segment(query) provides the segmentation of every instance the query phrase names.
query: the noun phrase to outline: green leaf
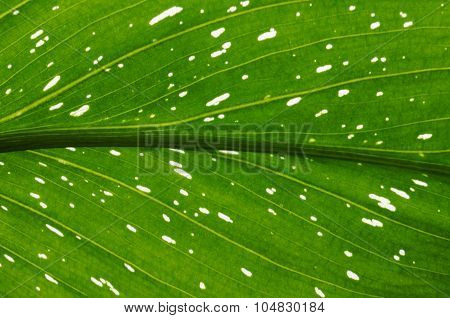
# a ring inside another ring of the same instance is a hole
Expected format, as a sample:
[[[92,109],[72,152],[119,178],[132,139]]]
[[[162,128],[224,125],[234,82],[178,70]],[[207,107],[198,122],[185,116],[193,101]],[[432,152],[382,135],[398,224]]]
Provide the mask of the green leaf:
[[[0,209],[0,295],[10,297],[119,297],[444,297],[450,295],[449,146],[449,9],[442,1],[271,1],[114,1],[20,1],[0,2]]]

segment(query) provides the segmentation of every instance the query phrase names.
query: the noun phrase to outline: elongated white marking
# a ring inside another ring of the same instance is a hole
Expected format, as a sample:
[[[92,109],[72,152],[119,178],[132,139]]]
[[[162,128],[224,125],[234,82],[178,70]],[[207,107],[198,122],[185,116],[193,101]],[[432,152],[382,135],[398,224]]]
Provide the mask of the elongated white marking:
[[[402,197],[406,199],[410,199],[410,196],[405,192],[401,190],[391,187],[390,190],[401,197]]]
[[[215,30],[214,29],[211,33],[211,36],[215,38],[217,38],[222,34],[225,32],[225,28],[223,27],[220,28]]]
[[[426,133],[428,134],[421,134],[417,136],[417,139],[420,140],[425,140],[429,139],[434,135],[430,134]]]
[[[421,186],[426,187],[429,185],[425,182],[420,180],[414,179],[412,179],[412,180],[415,184]]]
[[[347,275],[349,278],[354,280],[359,281],[359,276],[355,273],[350,270],[347,270]]]
[[[190,174],[182,169],[178,168],[177,168],[173,170],[175,171],[175,172],[180,175],[190,180],[192,179],[192,178],[191,174]]]
[[[103,287],[103,283],[95,278],[93,277],[91,277],[90,280],[96,285],[100,287]]]
[[[328,113],[328,110],[326,109],[324,109],[315,114],[316,119],[317,118]]]
[[[47,91],[48,90],[54,86],[60,81],[61,77],[62,76],[58,75],[56,76],[48,82],[44,88],[43,87],[43,91]]]
[[[122,153],[116,150],[113,149],[109,151],[111,155],[116,156],[120,156],[121,154]]]
[[[378,206],[380,206],[382,208],[387,209],[392,212],[396,211],[396,207],[393,205],[391,203],[389,199],[379,196],[375,194],[369,194],[369,198],[378,201]]]
[[[257,39],[259,40],[257,41],[262,41],[274,38],[277,34],[277,30],[276,32],[275,28],[270,28],[270,30],[259,35]]]
[[[126,226],[128,230],[134,233],[138,232],[137,231],[137,229],[133,226],[129,224],[126,225]]]
[[[225,221],[229,223],[233,223],[233,220],[228,216],[220,212],[218,212],[218,217]]]
[[[371,29],[373,30],[379,28],[380,26],[380,22],[379,21],[371,23],[370,28]]]
[[[38,258],[46,260],[48,258],[46,254],[44,253],[38,253]]]
[[[383,223],[375,219],[372,219],[362,218],[362,222],[366,224],[370,225],[374,227],[383,227]]]
[[[37,31],[30,36],[30,37],[32,40],[35,39],[43,34],[45,32],[41,29]]]
[[[219,150],[220,153],[232,155],[239,155],[239,152],[231,150]]]
[[[41,184],[45,184],[45,181],[42,179],[38,177],[33,178],[35,179],[35,181]]]
[[[330,64],[326,65],[320,66],[316,68],[316,72],[319,73],[325,72],[331,69],[332,69],[332,65],[328,65]]]
[[[14,258],[7,254],[4,254],[5,259],[12,263],[16,262],[15,261]]]
[[[150,20],[148,24],[153,25],[169,17],[172,17],[181,12],[183,9],[182,7],[174,6],[164,11]]]
[[[201,207],[199,209],[200,212],[207,215],[211,213],[210,212],[207,208]]]
[[[345,252],[344,250],[344,254],[348,257],[352,257],[353,256],[352,252],[346,250]]]
[[[70,112],[70,116],[75,117],[79,117],[83,115],[89,110],[90,106],[88,105],[83,105],[83,106],[78,109],[78,110]]]
[[[291,107],[299,103],[302,99],[301,97],[297,97],[293,98],[287,101],[286,106]]]
[[[403,26],[405,28],[411,27],[413,24],[413,22],[412,21],[408,21],[404,23]]]
[[[165,214],[162,215],[162,216],[165,222],[170,222],[171,221],[170,217]]]
[[[59,230],[52,226],[48,224],[46,224],[46,227],[52,232],[61,237],[64,237],[64,234]]]
[[[126,263],[124,263],[125,268],[131,272],[135,272],[135,269],[130,265]]]
[[[206,104],[207,107],[216,106],[220,104],[222,102],[226,100],[230,97],[230,95],[229,93],[225,93],[221,95],[217,97],[216,97],[208,102]]]
[[[58,281],[48,274],[46,273],[44,276],[48,281],[57,285],[58,285]]]
[[[57,104],[49,107],[50,112],[51,111],[56,110],[62,107],[64,104],[65,103],[61,102]]]
[[[251,273],[248,269],[244,268],[241,268],[241,272],[246,276],[248,277],[252,277],[252,271]]]
[[[342,89],[338,91],[338,97],[342,97],[347,95],[349,94],[349,90],[347,89]]]
[[[149,188],[141,185],[137,185],[136,188],[141,191],[146,193],[150,193],[151,191]]]
[[[176,244],[176,241],[170,237],[165,235],[163,235],[162,238],[163,240],[170,244]]]
[[[169,161],[169,165],[179,168],[182,168],[182,164],[179,163],[174,161]]]
[[[315,287],[315,290],[316,294],[322,298],[326,297],[325,296],[325,295],[322,290],[321,290],[317,287]]]
[[[182,189],[181,190],[180,188],[179,193],[184,196],[188,196],[189,194],[186,190]]]

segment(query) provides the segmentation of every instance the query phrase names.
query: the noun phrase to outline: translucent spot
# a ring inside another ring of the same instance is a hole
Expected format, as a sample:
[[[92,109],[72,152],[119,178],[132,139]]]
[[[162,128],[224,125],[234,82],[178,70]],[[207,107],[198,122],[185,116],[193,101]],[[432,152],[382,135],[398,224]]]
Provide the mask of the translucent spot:
[[[176,241],[170,237],[169,236],[163,235],[162,238],[164,241],[170,244],[176,244]]]
[[[70,116],[75,117],[79,117],[83,115],[88,111],[89,111],[90,106],[88,105],[83,105],[83,106],[78,109],[78,110],[70,112]]]
[[[246,276],[248,277],[252,277],[252,271],[251,273],[248,269],[244,268],[241,268],[241,272]]]
[[[421,134],[417,136],[417,139],[420,140],[425,140],[430,139],[433,135],[428,133],[426,134]]]
[[[46,224],[46,227],[52,232],[61,237],[64,237],[63,233],[54,227],[48,224]]]
[[[50,282],[54,284],[58,285],[58,281],[48,274],[45,274],[44,277]]]
[[[359,276],[355,273],[349,270],[347,270],[347,274],[348,278],[349,278],[353,280],[359,281]]]
[[[331,69],[332,69],[332,65],[331,65],[327,64],[329,65],[320,66],[316,68],[316,72],[319,73],[325,72]]]
[[[291,107],[299,103],[302,99],[302,97],[297,97],[290,99],[286,104],[286,106]]]
[[[130,265],[126,263],[124,263],[125,268],[131,272],[135,272],[135,269]]]
[[[321,290],[317,287],[315,287],[315,292],[319,297],[324,298],[325,296],[325,295],[322,290]]]
[[[228,216],[220,212],[218,212],[218,217],[225,221],[229,223],[233,223],[233,220]]]
[[[370,24],[370,29],[374,30],[375,29],[379,28],[380,26],[380,22],[378,21],[376,22],[374,22]]]
[[[48,90],[54,86],[59,82],[61,78],[60,75],[58,75],[56,76],[48,82],[44,88],[43,87],[43,91],[47,91]]]
[[[211,32],[211,36],[215,38],[219,38],[218,37],[225,32],[225,28],[223,27],[220,28],[215,30]]]
[[[141,185],[137,185],[136,188],[141,191],[146,193],[150,193],[151,191],[149,188]]]
[[[174,6],[164,11],[150,20],[148,24],[153,25],[169,17],[172,17],[181,12],[183,9],[182,7]]]
[[[262,41],[276,37],[277,33],[278,32],[274,29],[276,28],[269,28],[271,29],[267,32],[260,34],[257,39],[259,40],[257,41]]]

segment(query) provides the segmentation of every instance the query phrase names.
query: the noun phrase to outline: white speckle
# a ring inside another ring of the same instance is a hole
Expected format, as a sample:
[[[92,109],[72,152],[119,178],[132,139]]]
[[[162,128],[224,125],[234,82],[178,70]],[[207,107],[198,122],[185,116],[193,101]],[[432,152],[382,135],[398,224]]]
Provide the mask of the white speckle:
[[[321,290],[317,287],[315,287],[315,290],[316,294],[322,298],[326,297],[325,296],[325,295],[322,290]]]
[[[306,200],[306,196],[302,194],[300,195],[299,196],[300,199],[305,201]]]
[[[328,113],[328,110],[326,109],[324,109],[315,114],[315,116],[316,118],[326,114]]]
[[[390,190],[401,197],[402,197],[406,199],[410,199],[410,196],[405,192],[401,190],[391,187]]]
[[[11,87],[10,89],[9,87],[5,92],[6,95],[9,95],[12,91]]]
[[[329,65],[320,66],[316,68],[316,72],[318,73],[321,73],[329,70],[332,69],[332,65],[331,65],[327,64]]]
[[[405,250],[401,249],[400,248],[399,253],[401,256],[405,256],[406,254]]]
[[[14,258],[8,255],[9,254],[4,254],[5,259],[12,263],[14,263],[15,262]]]
[[[347,95],[349,94],[349,90],[347,89],[342,89],[338,91],[338,97],[342,97]]]
[[[421,134],[417,136],[417,139],[420,140],[425,140],[429,139],[434,135],[430,134]]]
[[[146,193],[150,193],[151,191],[149,188],[141,185],[137,185],[136,188],[141,191]]]
[[[35,181],[41,184],[45,184],[45,181],[42,179],[38,177],[33,178],[35,179]]]
[[[90,106],[88,105],[83,105],[83,106],[78,109],[78,110],[70,112],[70,116],[75,117],[79,117],[86,113],[89,110]]]
[[[262,41],[276,37],[277,33],[278,32],[274,29],[276,28],[269,28],[271,29],[267,32],[260,34],[257,39],[259,40],[257,41]]]
[[[195,60],[196,57],[193,55],[189,57],[188,60],[189,62],[190,60],[190,62]]]
[[[210,122],[214,121],[214,117],[206,117],[205,119],[204,117],[204,122]]]
[[[49,107],[50,112],[51,111],[56,110],[62,107],[64,104],[65,103],[61,102],[57,104]]]
[[[352,139],[354,136],[354,134],[349,134],[347,137],[348,140]]]
[[[179,193],[184,196],[188,196],[189,195],[187,191],[183,189],[181,189],[180,188]]]
[[[30,193],[30,196],[36,199],[39,199],[40,197],[40,195],[35,193]]]
[[[191,179],[192,179],[191,173],[190,175],[188,172],[187,172],[179,168],[174,169],[175,172],[184,177],[190,180]]]
[[[323,233],[320,231],[318,231],[317,234],[320,238],[321,237],[323,236]]]
[[[399,261],[400,259],[401,258],[397,255],[395,255],[393,256],[394,260]]]
[[[135,272],[135,269],[130,265],[126,263],[124,263],[125,268],[131,272]]]
[[[383,227],[383,223],[375,219],[372,219],[362,218],[362,222],[366,224],[370,225],[374,227]]]
[[[46,254],[44,253],[39,253],[38,256],[38,258],[46,260],[48,258]]]
[[[371,23],[370,28],[371,29],[373,30],[379,28],[380,26],[380,22],[379,21]]]
[[[128,230],[134,233],[138,232],[137,231],[137,229],[131,225],[129,224],[126,225],[126,226]]]
[[[90,280],[96,285],[100,287],[103,287],[103,283],[95,278],[93,277],[91,277]]]
[[[165,214],[162,215],[162,216],[165,222],[170,222],[171,221],[170,217]]]
[[[344,251],[345,256],[350,257],[354,256],[353,255],[352,252],[345,250],[347,251]]]
[[[200,206],[199,211],[202,213],[208,215],[210,212],[207,208],[201,207]]]
[[[345,66],[349,65],[349,61],[343,61],[342,65],[343,64]]]
[[[248,269],[244,268],[241,268],[241,271],[245,276],[250,277],[252,276],[252,271],[251,273]]]
[[[350,11],[354,11],[356,8],[356,6],[354,5],[350,5],[348,9]]]
[[[247,7],[250,3],[250,1],[248,0],[244,0],[246,1],[241,1],[240,4],[242,7]]]
[[[329,43],[329,44],[326,45],[326,49],[329,50],[333,48],[333,45]]]
[[[225,93],[221,95],[217,97],[216,97],[208,102],[206,104],[207,107],[213,106],[217,106],[218,105],[223,101],[227,100],[230,96],[230,94],[229,93]]]
[[[203,283],[205,282],[200,282],[199,284],[199,288],[203,290],[207,289],[206,288],[205,284]]]
[[[369,198],[378,201],[378,206],[380,206],[382,208],[387,209],[392,212],[396,211],[396,207],[393,205],[391,203],[389,199],[379,196],[375,194],[369,194]]]
[[[225,32],[225,28],[223,27],[220,28],[215,30],[211,32],[211,36],[215,38],[219,38],[218,37]]]
[[[174,161],[169,161],[169,165],[174,166],[172,167],[182,168],[182,164],[179,163]]]
[[[246,74],[245,74],[244,75],[243,74],[241,78],[242,80],[246,80],[250,77]]]
[[[176,241],[168,236],[164,235],[162,237],[163,240],[170,244],[176,244]]]
[[[117,68],[123,68],[124,66],[124,64],[123,63],[119,63],[117,66],[119,67]]]
[[[347,274],[348,278],[358,281],[359,280],[359,276],[355,273],[349,270],[347,270]]]
[[[377,97],[383,96],[384,93],[382,91],[378,91],[376,94]]]
[[[52,11],[55,11],[59,9],[60,8],[57,4],[57,6],[53,6],[52,9]]]
[[[226,42],[222,44],[222,48],[225,50],[229,49],[231,46],[231,42]]]
[[[181,12],[183,9],[182,7],[174,6],[164,11],[150,20],[148,24],[153,25],[169,17],[172,17]]]
[[[403,26],[405,28],[411,27],[413,24],[413,22],[412,21],[408,21],[404,23]]]
[[[184,91],[179,93],[179,97],[183,98],[184,97],[189,93],[186,91]]]
[[[48,90],[54,86],[59,82],[61,78],[60,75],[58,75],[56,76],[48,82],[44,88],[43,87],[43,91],[47,91]]]
[[[311,216],[310,219],[311,221],[316,222],[317,221],[317,217],[313,216]]]
[[[42,30],[39,30],[34,33],[30,36],[31,39],[35,39],[40,36],[45,32],[41,29]]]
[[[228,216],[220,212],[218,212],[218,217],[225,221],[229,223],[233,223],[233,220]]]
[[[286,104],[286,106],[290,107],[295,105],[299,103],[302,99],[301,97],[297,97],[290,99]]]
[[[54,227],[48,224],[46,224],[46,227],[52,232],[61,237],[64,237],[63,233]]]
[[[49,275],[47,274],[44,275],[44,276],[48,281],[57,285],[58,285],[58,281]]]
[[[110,154],[114,156],[119,156],[122,154],[118,151],[113,149],[109,151]]]
[[[426,182],[414,179],[411,180],[415,183],[415,184],[420,186],[427,187],[428,185]]]
[[[44,202],[40,202],[39,205],[44,209],[48,208],[47,207],[47,203],[46,205]]]
[[[237,7],[235,6],[230,6],[232,7],[228,8],[227,13],[232,13],[236,11],[237,9]]]
[[[357,128],[355,129],[360,130],[364,128],[364,125],[362,124],[360,124],[355,127]]]

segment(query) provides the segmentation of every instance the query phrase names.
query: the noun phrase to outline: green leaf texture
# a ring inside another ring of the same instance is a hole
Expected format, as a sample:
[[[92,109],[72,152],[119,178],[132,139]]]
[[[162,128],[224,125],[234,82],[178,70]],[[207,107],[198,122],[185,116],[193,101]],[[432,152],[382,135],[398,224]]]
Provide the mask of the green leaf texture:
[[[408,1],[266,0],[234,1],[212,0],[94,0],[0,0],[0,296],[11,297],[447,297],[450,293],[449,147],[450,19],[448,2],[429,0]]]

